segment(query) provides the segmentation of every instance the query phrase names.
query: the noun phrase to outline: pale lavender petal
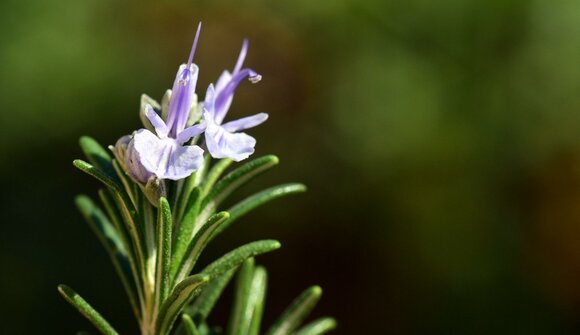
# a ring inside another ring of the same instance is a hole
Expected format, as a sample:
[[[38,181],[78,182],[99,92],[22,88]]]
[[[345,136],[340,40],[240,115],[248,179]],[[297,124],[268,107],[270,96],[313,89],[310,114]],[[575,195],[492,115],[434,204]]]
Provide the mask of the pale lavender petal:
[[[218,79],[215,84],[215,90],[218,92],[224,89],[226,86],[230,81],[232,76],[230,72],[228,70],[224,70]]]
[[[177,135],[177,141],[180,145],[186,142],[193,137],[198,135],[204,132],[205,128],[205,124],[199,124],[192,126],[185,129]]]
[[[244,39],[240,53],[234,69],[233,73],[237,73],[241,68],[245,59],[247,53],[248,45],[248,40],[246,39]]]
[[[134,139],[131,139],[128,143],[125,151],[123,155],[124,162],[122,164],[125,168],[128,175],[132,177],[136,181],[142,183],[146,183],[153,174],[144,167],[141,162],[140,156],[135,148],[134,143]]]
[[[215,92],[216,92],[213,84],[210,84],[207,89],[204,102],[203,101],[204,117],[206,120],[211,117],[211,120],[214,120],[215,108]]]
[[[170,149],[167,144],[171,144],[171,139],[167,138],[161,139],[151,132],[145,129],[141,129],[136,132],[134,136],[133,143],[135,149],[139,155],[140,162],[151,173],[158,175],[164,168],[167,165],[168,153]]]
[[[171,97],[169,103],[167,120],[166,124],[170,130],[169,135],[175,138],[179,132],[184,129],[188,118],[190,109],[194,100],[195,90],[198,74],[198,68],[195,64],[191,64],[188,68],[187,64],[182,64],[179,69],[173,86]]]
[[[240,161],[250,156],[254,151],[256,140],[252,137],[244,133],[231,133],[219,126],[214,124],[208,124],[205,134],[206,144],[211,155],[215,158],[230,158],[236,161]]]
[[[169,135],[174,138],[185,128],[188,118],[190,110],[194,100],[196,86],[198,74],[198,67],[192,63],[201,29],[201,21],[198,26],[197,30],[187,63],[180,66],[173,85],[172,94],[169,103],[169,109],[167,117],[167,125],[169,129]]]
[[[251,69],[245,68],[233,74],[231,79],[227,85],[223,89],[219,91],[216,90],[215,102],[214,109],[215,107],[214,118],[218,124],[221,124],[226,115],[232,100],[235,90],[241,81],[246,78],[250,78],[251,80],[255,80],[262,77]],[[254,81],[251,82],[255,83]]]
[[[215,121],[215,115],[217,115],[217,111],[215,108],[215,99],[218,93],[224,90],[232,78],[232,76],[226,69],[220,76],[218,80],[215,85],[211,84],[209,85],[205,94],[204,107],[209,113]],[[227,111],[232,103],[233,96],[232,96],[224,102],[222,109]]]
[[[146,129],[141,129],[135,133],[133,142],[141,163],[149,172],[154,174],[161,179],[169,179],[176,180],[185,178],[199,168],[203,161],[203,150],[196,146],[181,146],[174,138],[167,138],[161,139]]]
[[[164,175],[160,178],[164,179],[177,180],[183,179],[189,176],[203,164],[203,150],[198,146],[183,146],[179,145],[173,152],[169,162],[170,163],[167,168]]]
[[[156,132],[159,137],[164,138],[168,136],[169,130],[166,124],[165,123],[161,118],[154,110],[151,105],[146,105],[145,110],[145,114],[147,118],[153,126],[154,127]]]
[[[226,123],[221,126],[228,132],[235,132],[241,130],[252,128],[259,125],[264,122],[268,119],[268,114],[264,113],[261,113],[242,118],[232,121]]]

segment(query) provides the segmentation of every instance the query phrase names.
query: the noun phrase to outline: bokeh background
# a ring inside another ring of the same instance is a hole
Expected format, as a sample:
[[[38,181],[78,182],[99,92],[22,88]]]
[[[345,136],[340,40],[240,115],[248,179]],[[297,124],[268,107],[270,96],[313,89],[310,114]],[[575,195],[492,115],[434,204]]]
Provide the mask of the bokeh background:
[[[92,327],[58,296],[55,285],[65,282],[81,293],[124,334],[135,334],[137,330],[121,287],[103,250],[73,206],[73,197],[81,192],[96,197],[97,183],[73,168],[70,161],[82,155],[76,140],[87,133],[106,145],[137,128],[140,93],[158,98],[171,86],[177,66],[186,59],[197,19],[205,22],[195,60],[200,66],[200,93],[226,68],[233,68],[243,37],[251,39],[247,64],[260,72],[264,79],[259,85],[242,84],[231,112],[232,118],[264,111],[272,118],[250,133],[258,138],[257,155],[276,153],[283,163],[237,195],[238,199],[261,187],[288,181],[302,181],[310,187],[306,194],[274,202],[239,221],[207,250],[205,262],[243,243],[260,238],[279,238],[283,249],[257,259],[269,269],[270,281],[265,323],[271,322],[290,300],[309,284],[320,284],[326,293],[312,316],[333,315],[340,321],[336,334],[578,334],[580,330],[580,2],[536,0],[364,0],[224,1],[2,0],[0,8],[0,334],[69,334]],[[224,298],[213,320],[224,320],[229,304]]]

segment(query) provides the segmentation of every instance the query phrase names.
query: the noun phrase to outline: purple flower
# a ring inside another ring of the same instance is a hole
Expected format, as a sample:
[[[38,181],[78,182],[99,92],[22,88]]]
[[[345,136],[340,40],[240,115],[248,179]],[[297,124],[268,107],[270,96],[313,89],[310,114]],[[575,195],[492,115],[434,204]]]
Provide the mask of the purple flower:
[[[198,73],[198,66],[192,63],[201,27],[200,22],[192,47],[187,64],[182,64],[177,72],[168,108],[167,120],[165,121],[156,113],[150,105],[146,106],[145,115],[155,129],[156,134],[146,129],[141,129],[135,132],[131,144],[136,152],[136,157],[145,169],[160,179],[166,179],[177,180],[185,178],[198,169],[203,162],[203,151],[200,147],[193,145],[184,145],[187,141],[203,132],[204,127],[199,125],[185,128],[191,107],[195,99],[195,90]]]
[[[242,130],[254,127],[264,122],[269,116],[265,113],[261,113],[222,124],[232,102],[235,89],[243,79],[248,78],[252,83],[256,83],[261,80],[261,76],[251,69],[247,68],[241,68],[247,52],[248,44],[247,40],[244,40],[241,51],[234,69],[232,73],[225,71],[221,75],[215,85],[210,84],[207,90],[203,107],[204,111],[203,118],[205,122],[205,139],[207,147],[211,155],[215,158],[230,158],[236,161],[240,161],[246,158],[253,153],[256,142],[254,138],[244,133],[238,132]]]

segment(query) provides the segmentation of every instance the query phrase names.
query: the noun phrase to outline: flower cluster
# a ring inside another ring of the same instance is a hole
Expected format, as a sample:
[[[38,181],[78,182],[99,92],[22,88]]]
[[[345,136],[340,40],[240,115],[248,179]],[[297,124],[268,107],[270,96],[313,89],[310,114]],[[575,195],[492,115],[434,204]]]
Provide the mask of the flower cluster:
[[[266,121],[269,115],[262,113],[228,122],[223,122],[231,105],[236,87],[246,78],[253,83],[260,81],[261,76],[252,69],[242,67],[247,52],[248,42],[244,40],[239,57],[232,72],[224,71],[215,83],[208,86],[204,102],[197,103],[197,96],[195,92],[199,69],[193,61],[201,26],[200,22],[186,65],[182,64],[179,68],[171,91],[166,94],[168,100],[165,113],[160,116],[159,106],[153,101],[143,106],[143,113],[148,123],[145,128],[135,131],[132,135],[122,137],[112,149],[117,159],[133,179],[142,185],[159,184],[163,179],[178,180],[188,177],[203,164],[204,149],[191,140],[201,134],[205,134],[203,146],[213,158],[229,158],[235,161],[240,161],[250,156],[254,151],[256,139],[240,131],[254,127]],[[196,120],[189,115],[199,109],[201,116]]]

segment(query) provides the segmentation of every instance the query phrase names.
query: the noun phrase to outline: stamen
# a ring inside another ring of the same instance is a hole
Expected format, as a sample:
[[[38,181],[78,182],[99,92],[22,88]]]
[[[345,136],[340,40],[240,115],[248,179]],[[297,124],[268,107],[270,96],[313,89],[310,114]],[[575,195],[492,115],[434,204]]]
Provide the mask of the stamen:
[[[244,39],[243,42],[242,46],[238,59],[234,68],[233,73],[237,73],[241,68],[245,59],[247,53],[248,45],[248,39]]]
[[[202,23],[201,20],[198,25],[197,30],[192,47],[188,60],[187,67],[189,70],[192,63],[196,48],[199,36]]]

